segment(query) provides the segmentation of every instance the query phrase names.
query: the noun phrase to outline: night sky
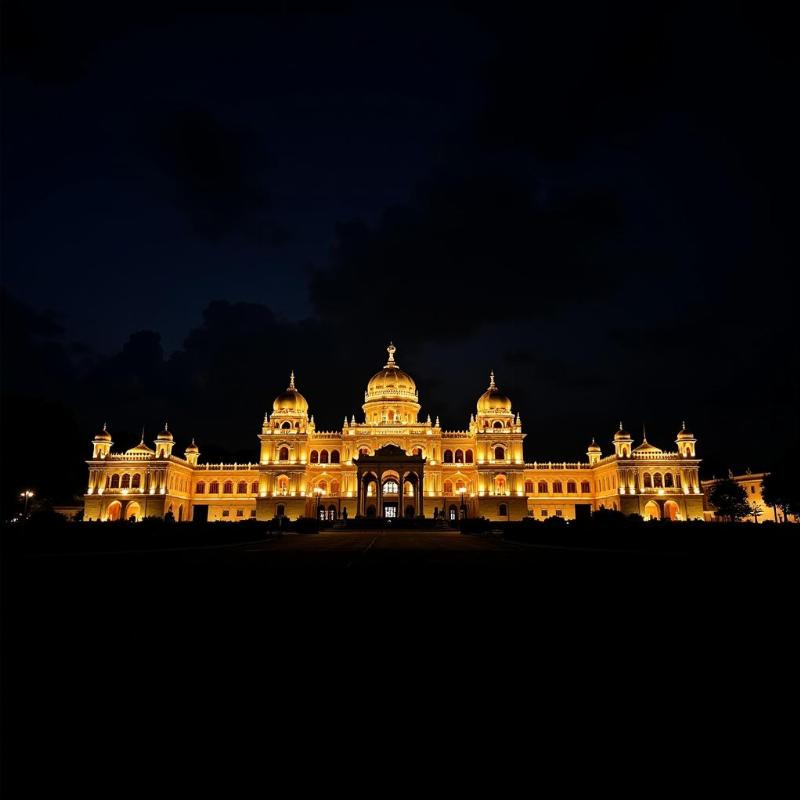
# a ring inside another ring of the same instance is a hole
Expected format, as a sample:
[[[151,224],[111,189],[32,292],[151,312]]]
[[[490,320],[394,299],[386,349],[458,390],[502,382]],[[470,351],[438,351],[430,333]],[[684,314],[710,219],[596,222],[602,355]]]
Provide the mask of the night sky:
[[[416,379],[423,408],[447,428],[464,429],[492,369],[523,419],[527,460],[579,460],[593,435],[606,453],[620,418],[634,435],[670,449],[682,419],[697,436],[706,474],[770,467],[798,444],[797,300],[791,283],[798,259],[797,54],[794,27],[774,11],[748,5],[545,3],[522,13],[513,3],[286,3],[194,1],[122,4],[7,2],[3,12],[2,259],[3,303],[3,450],[18,456],[3,474],[4,497],[28,483],[53,496],[82,490],[90,439],[106,420],[119,448],[134,445],[143,425],[150,440],[167,419],[181,451],[194,435],[206,460],[256,460],[259,424],[293,368],[320,430],[335,428],[360,409],[367,380],[384,363],[389,339],[397,345],[397,362]],[[49,447],[51,467],[35,463]]]

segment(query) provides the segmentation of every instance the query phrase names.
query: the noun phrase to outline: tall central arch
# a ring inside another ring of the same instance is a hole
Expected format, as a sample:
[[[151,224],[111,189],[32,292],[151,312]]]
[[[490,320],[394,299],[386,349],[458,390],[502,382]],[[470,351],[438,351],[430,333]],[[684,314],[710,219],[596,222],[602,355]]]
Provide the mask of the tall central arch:
[[[423,484],[425,459],[421,454],[409,455],[401,448],[390,444],[380,448],[373,455],[361,454],[353,460],[357,467],[358,507],[357,516],[399,517],[423,515]],[[397,491],[385,496],[383,489],[385,482],[396,478]],[[373,483],[374,489],[372,495],[367,490]],[[414,489],[409,496],[407,489],[409,485]]]

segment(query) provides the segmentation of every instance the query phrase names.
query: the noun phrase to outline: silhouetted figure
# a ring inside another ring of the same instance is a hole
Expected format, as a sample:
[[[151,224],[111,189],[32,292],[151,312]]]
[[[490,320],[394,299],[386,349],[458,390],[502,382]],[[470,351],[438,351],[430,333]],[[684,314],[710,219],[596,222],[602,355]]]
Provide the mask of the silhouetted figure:
[[[348,513],[346,507],[342,510],[342,518],[345,522],[348,518]]]
[[[164,519],[165,523],[174,523],[175,519],[174,515],[172,511],[168,511],[165,515]]]

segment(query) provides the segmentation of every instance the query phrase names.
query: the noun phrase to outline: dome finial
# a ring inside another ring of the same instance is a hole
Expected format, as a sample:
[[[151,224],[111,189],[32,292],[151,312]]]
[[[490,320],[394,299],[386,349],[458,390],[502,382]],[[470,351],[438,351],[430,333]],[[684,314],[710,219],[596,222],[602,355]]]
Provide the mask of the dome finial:
[[[494,370],[490,371],[490,382],[488,388],[488,389],[492,389],[496,388],[495,380],[495,376],[493,371]]]
[[[390,343],[387,347],[388,356],[388,360],[385,366],[387,368],[395,367],[396,365],[394,357],[394,353],[396,352],[396,348],[391,340]]]
[[[290,374],[290,380],[288,388],[292,390],[296,389],[295,384],[295,376],[293,370],[292,370]]]
[[[105,421],[103,424],[103,429],[102,427],[103,432],[107,432],[107,424]]]
[[[646,443],[647,443],[646,432],[645,424],[643,423],[642,427],[643,431],[643,442]]]
[[[620,419],[619,426],[619,430],[622,431],[623,431],[623,423]]]
[[[686,425],[685,421],[686,420],[682,421],[682,430],[685,431],[686,429]]]

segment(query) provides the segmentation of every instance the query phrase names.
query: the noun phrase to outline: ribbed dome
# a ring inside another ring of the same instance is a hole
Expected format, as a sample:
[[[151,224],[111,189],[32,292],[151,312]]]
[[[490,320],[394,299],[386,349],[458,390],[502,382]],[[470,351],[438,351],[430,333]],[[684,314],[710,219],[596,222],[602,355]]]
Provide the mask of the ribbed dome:
[[[409,375],[398,367],[394,360],[395,347],[391,342],[387,349],[389,356],[388,360],[383,369],[375,374],[368,383],[366,395],[366,400],[387,399],[410,399],[416,402],[417,394],[415,382]]]
[[[105,422],[102,431],[95,436],[95,440],[110,441],[112,438],[110,434],[107,430]]]
[[[166,423],[164,430],[159,433],[156,438],[158,440],[163,440],[172,441],[174,437],[169,430]]]
[[[641,444],[634,448],[634,452],[645,452],[660,453],[664,451],[654,445],[650,444],[645,438]]]
[[[494,373],[490,372],[490,383],[487,389],[478,400],[477,405],[477,409],[479,413],[491,413],[496,411],[507,412],[511,412],[511,400],[501,392],[495,384]]]
[[[154,454],[154,451],[142,440],[139,444],[133,447],[126,451],[126,453],[145,453]]]
[[[295,384],[294,373],[292,372],[290,376],[290,383],[286,390],[277,396],[273,403],[273,410],[276,412],[291,412],[300,414],[307,413],[308,409],[308,403],[301,393],[296,389]]]

